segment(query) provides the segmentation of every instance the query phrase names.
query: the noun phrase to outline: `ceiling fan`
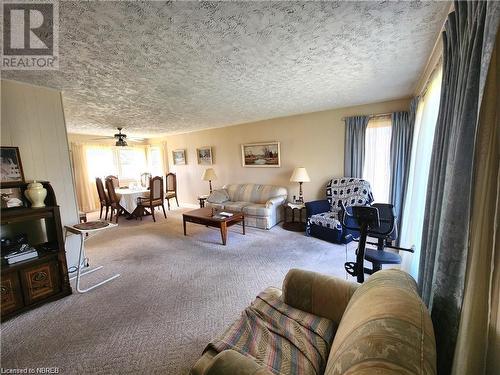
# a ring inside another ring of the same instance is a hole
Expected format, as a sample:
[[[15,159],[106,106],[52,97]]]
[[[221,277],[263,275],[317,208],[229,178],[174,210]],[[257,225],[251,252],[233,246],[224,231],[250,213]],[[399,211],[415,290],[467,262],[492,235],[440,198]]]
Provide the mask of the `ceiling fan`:
[[[95,138],[94,140],[111,139],[116,139],[115,147],[116,146],[120,147],[124,147],[128,146],[127,139],[127,135],[124,133],[122,133],[122,127],[117,127],[118,133],[114,134],[114,136],[103,137],[99,138]],[[131,137],[133,138],[128,138],[128,140],[133,142],[135,141],[140,142],[144,140],[143,138],[135,138]]]

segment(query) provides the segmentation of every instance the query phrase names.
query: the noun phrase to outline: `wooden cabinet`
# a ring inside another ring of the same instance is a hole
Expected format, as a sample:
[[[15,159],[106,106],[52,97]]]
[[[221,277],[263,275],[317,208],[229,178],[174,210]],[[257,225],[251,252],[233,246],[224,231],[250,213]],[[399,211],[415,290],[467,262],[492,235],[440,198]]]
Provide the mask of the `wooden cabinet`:
[[[23,307],[23,301],[22,292],[17,272],[9,274],[2,274],[0,286],[1,294],[1,315],[3,316]]]
[[[38,250],[38,257],[10,265],[2,263],[1,268],[1,321],[7,319],[19,313],[35,307],[46,302],[61,298],[71,293],[67,268],[64,242],[59,210],[52,187],[47,181],[42,183],[47,190],[46,207],[38,208],[25,207],[5,209],[1,209],[1,220],[2,236],[7,235],[13,236],[20,233],[30,233],[28,236],[29,244]],[[25,189],[27,184],[19,184],[21,191]],[[32,233],[40,232],[40,237]],[[50,244],[50,249],[47,248],[46,244]]]
[[[60,288],[58,273],[59,273],[57,262],[52,261],[38,265],[21,270],[22,283],[24,291],[26,305],[42,300],[59,292]]]

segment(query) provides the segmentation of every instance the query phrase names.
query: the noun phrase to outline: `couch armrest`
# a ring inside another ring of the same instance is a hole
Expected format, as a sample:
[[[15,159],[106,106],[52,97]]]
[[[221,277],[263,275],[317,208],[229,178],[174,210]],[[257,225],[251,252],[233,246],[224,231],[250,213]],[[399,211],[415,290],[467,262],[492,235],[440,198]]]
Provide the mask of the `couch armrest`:
[[[207,369],[206,375],[232,375],[236,374],[241,375],[272,375],[272,373],[265,368],[261,366],[251,359],[233,350],[225,350],[215,356],[212,365]]]
[[[307,216],[308,218],[313,215],[321,213],[328,212],[331,210],[331,206],[328,200],[317,200],[315,201],[307,202],[305,203]]]
[[[286,201],[287,197],[286,195],[280,195],[282,196],[278,196],[270,198],[266,203],[266,208],[268,208],[275,205],[279,206],[280,205]]]
[[[287,274],[283,283],[283,294],[284,302],[289,305],[304,311],[327,318],[339,324],[343,314],[351,297],[358,286],[356,283],[348,282],[339,278],[329,276],[314,272],[295,269],[291,269]]]

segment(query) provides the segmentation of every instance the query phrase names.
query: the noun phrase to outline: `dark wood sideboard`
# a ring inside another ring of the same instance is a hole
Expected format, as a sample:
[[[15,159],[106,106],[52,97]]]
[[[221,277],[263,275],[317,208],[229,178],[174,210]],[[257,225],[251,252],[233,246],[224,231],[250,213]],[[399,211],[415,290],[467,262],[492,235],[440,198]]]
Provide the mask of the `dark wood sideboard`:
[[[55,300],[71,294],[66,258],[65,247],[59,209],[53,189],[49,182],[39,181],[47,190],[47,196],[45,200],[46,207],[40,208],[31,208],[28,201],[25,201],[25,207],[7,208],[1,208],[1,237],[9,237],[21,234],[27,234],[29,244],[38,250],[38,257],[9,265],[2,259],[1,270],[1,317],[2,321],[47,302]],[[23,197],[28,183],[21,183],[14,186],[9,184],[8,188],[19,188]]]

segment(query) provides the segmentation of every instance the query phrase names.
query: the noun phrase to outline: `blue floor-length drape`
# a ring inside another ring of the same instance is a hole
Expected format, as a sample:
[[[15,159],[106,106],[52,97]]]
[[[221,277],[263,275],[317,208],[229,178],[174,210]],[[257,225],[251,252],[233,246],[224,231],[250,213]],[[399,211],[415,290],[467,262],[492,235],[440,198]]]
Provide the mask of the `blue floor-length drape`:
[[[345,123],[346,127],[345,132],[345,139],[344,176],[351,177],[362,178],[365,150],[365,138],[367,125],[369,120],[369,116],[353,116],[345,118]]]
[[[425,216],[423,227],[419,275],[419,286],[423,300],[428,306],[432,317],[436,337],[438,373],[442,375],[450,374],[455,349],[463,299],[468,249],[471,206],[474,149],[481,99],[500,17],[500,7],[498,2],[484,2],[478,1],[468,2],[454,1],[455,10],[448,16],[443,34],[443,78],[439,113],[436,128],[428,183]]]
[[[415,120],[416,103],[416,99],[413,99],[410,107],[413,108],[413,113],[407,112],[394,112],[391,116],[392,127],[390,151],[390,161],[391,171],[390,192],[389,197],[391,204],[393,204],[398,222],[401,223],[402,219],[403,204],[408,178],[409,171]]]

